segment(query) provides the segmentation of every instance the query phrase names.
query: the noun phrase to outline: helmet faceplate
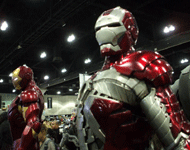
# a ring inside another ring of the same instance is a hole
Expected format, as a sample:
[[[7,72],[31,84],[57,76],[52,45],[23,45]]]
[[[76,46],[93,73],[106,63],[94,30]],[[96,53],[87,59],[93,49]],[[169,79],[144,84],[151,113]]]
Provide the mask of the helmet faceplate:
[[[22,90],[27,87],[28,83],[33,79],[33,73],[32,69],[26,66],[21,66],[19,67],[13,71],[12,76],[12,82],[16,90]]]
[[[128,11],[120,7],[116,7],[116,8],[108,10],[101,14],[97,21],[96,22],[95,26],[96,34],[96,38],[100,46],[100,49],[103,56],[108,55],[113,55],[118,54],[129,51],[131,47],[135,44],[138,36],[138,27],[137,27],[135,19],[132,14]]]

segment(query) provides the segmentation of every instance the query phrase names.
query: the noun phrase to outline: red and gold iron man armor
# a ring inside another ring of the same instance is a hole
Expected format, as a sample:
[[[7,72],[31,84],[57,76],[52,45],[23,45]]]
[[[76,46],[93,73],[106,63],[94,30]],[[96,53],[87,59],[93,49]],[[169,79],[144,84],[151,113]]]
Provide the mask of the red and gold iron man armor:
[[[13,148],[15,150],[39,150],[38,140],[37,136],[40,131],[41,127],[41,117],[44,106],[44,101],[43,96],[41,91],[38,87],[33,79],[33,73],[32,69],[26,66],[21,66],[12,72],[12,82],[16,90],[20,90],[22,91],[13,101],[9,108],[8,112],[12,135],[14,143]]]
[[[80,150],[134,150],[155,149],[153,142],[153,136],[157,136],[163,148],[168,150],[177,149],[190,149],[190,143],[189,138],[190,126],[178,101],[169,86],[172,81],[172,75],[173,69],[160,54],[152,51],[134,51],[133,45],[136,43],[139,31],[134,17],[130,12],[117,6],[116,8],[103,12],[96,22],[95,26],[96,34],[96,38],[100,46],[101,55],[105,57],[105,62],[101,70],[91,77],[83,86],[80,90],[78,98],[79,103],[76,121],[77,134]]]

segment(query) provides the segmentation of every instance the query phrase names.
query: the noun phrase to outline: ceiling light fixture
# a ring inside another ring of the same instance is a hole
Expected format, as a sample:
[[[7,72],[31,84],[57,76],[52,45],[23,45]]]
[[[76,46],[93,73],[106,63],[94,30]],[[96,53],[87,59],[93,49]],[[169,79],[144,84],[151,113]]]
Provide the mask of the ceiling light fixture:
[[[168,33],[174,31],[175,29],[176,28],[172,25],[168,25],[170,26],[166,26],[163,31],[164,33]]]
[[[5,81],[2,79],[0,79],[0,83],[3,83]]]
[[[69,89],[70,92],[74,90],[73,89]]]
[[[69,42],[73,42],[75,40],[75,36],[73,34],[71,35],[67,38],[68,43]]]
[[[57,91],[57,94],[61,94],[61,92],[59,91]]]
[[[176,28],[172,25],[170,25],[169,28],[170,31],[174,31],[175,29]]]
[[[9,77],[12,77],[13,74],[11,73],[10,72]]]
[[[8,25],[6,21],[4,21],[1,25],[1,27],[0,27],[2,31],[5,31],[8,27]]]
[[[85,59],[84,63],[87,64],[91,62],[91,59],[87,58],[88,59]]]
[[[63,73],[67,72],[67,69],[65,68],[60,71]]]
[[[65,22],[62,26],[62,27],[66,26],[66,24]]]
[[[42,52],[40,56],[40,58],[45,58],[46,57],[46,53],[44,52]]]
[[[47,76],[46,74],[44,77],[44,80],[48,80],[49,78],[48,74]]]
[[[12,91],[13,93],[17,91],[15,90],[14,88]]]
[[[183,63],[187,63],[189,60],[185,58],[186,59],[182,59],[181,61],[182,65]]]

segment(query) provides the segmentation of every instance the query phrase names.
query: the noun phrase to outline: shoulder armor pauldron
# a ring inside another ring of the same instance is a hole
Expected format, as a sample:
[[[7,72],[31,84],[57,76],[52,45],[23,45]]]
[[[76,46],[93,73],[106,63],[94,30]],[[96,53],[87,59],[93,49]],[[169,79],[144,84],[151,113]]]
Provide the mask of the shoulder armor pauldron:
[[[27,91],[23,91],[20,96],[20,99],[23,105],[28,104],[26,103],[30,103],[37,102],[39,98],[39,94],[34,90],[25,90]]]
[[[128,55],[120,62],[114,65],[117,71],[128,76],[133,76],[141,80],[145,80],[149,82],[155,86],[156,87],[158,86],[170,84],[172,81],[172,74],[173,70],[171,66],[166,62],[163,56],[155,52],[151,51],[138,51]]]

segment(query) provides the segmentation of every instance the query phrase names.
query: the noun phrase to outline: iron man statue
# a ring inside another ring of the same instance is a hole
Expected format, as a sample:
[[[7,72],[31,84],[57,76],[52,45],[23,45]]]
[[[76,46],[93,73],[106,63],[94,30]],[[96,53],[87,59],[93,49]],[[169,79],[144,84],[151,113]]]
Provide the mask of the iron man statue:
[[[129,11],[120,7],[116,7],[102,13],[95,24],[96,38],[99,44],[101,53],[105,58],[105,62],[101,70],[92,76],[83,86],[79,91],[78,102],[79,102],[76,123],[78,141],[80,150],[134,150],[155,149],[154,144],[151,144],[153,137],[156,135],[164,149],[168,150],[177,149],[190,149],[190,139],[189,141],[190,126],[178,101],[169,86],[172,82],[172,75],[173,69],[159,53],[151,51],[135,51],[133,47],[136,43],[139,31],[134,17]]]
[[[20,90],[22,91],[13,101],[9,108],[8,112],[8,116],[11,128],[12,135],[14,143],[13,148],[15,150],[39,150],[39,147],[38,140],[37,136],[40,131],[41,127],[41,117],[44,106],[44,101],[43,96],[41,91],[33,79],[33,73],[32,69],[26,66],[21,66],[12,72],[12,82],[16,90]]]

